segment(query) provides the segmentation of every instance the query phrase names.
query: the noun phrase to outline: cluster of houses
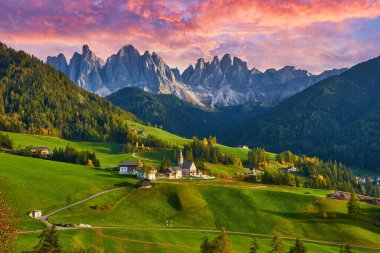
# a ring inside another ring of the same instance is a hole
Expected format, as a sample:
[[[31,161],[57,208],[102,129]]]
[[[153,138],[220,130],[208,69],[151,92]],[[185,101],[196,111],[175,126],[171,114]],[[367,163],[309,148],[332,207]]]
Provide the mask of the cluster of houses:
[[[184,177],[202,177],[202,172],[197,169],[195,164],[193,161],[185,162],[183,156],[181,149],[179,153],[178,163],[178,167],[171,167],[166,170],[162,176],[171,179],[178,179]],[[145,171],[144,168],[140,168],[138,161],[122,161],[119,165],[119,174],[124,175],[136,175],[138,179],[142,179],[141,183],[147,184],[149,179],[151,181],[156,179],[157,173],[157,168],[149,171]],[[145,186],[140,186],[143,187]]]
[[[49,149],[48,147],[44,147],[32,146],[31,149],[31,153],[34,154],[49,155],[50,153]]]
[[[375,176],[373,177],[356,177],[357,182],[360,182],[362,184],[366,184],[368,178],[369,179],[370,179],[372,183],[378,186],[380,186],[380,176]]]

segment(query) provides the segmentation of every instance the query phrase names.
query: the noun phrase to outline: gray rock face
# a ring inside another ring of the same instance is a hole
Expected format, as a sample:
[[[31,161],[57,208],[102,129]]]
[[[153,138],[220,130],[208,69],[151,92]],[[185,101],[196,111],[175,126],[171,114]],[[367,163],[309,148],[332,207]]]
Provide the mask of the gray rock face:
[[[313,75],[305,70],[299,70],[291,66],[287,66],[279,70],[271,69],[262,72],[254,68],[249,70],[246,62],[237,57],[232,57],[228,54],[224,55],[220,61],[216,55],[211,62],[207,62],[202,58],[198,59],[194,67],[190,65],[181,75],[177,68],[170,68],[156,52],[151,54],[147,51],[142,55],[131,45],[124,46],[115,54],[109,57],[105,63],[99,58],[85,44],[81,54],[75,52],[68,65],[64,55],[60,54],[55,57],[48,57],[47,63],[64,73],[77,85],[104,97],[122,88],[130,86],[136,86],[153,93],[173,94],[182,99],[199,105],[218,106],[236,105],[252,101],[260,101],[275,104],[297,93],[319,81],[330,76],[342,73],[346,69],[326,71],[319,75]]]
[[[50,57],[50,55],[47,59],[47,64],[48,64],[54,67],[58,70],[62,72],[67,75],[69,66],[68,67],[67,61],[65,56],[62,53],[57,56]]]
[[[217,105],[221,105],[225,106],[245,103],[251,101],[260,101],[275,104],[303,90],[321,80],[330,76],[339,74],[347,69],[325,71],[319,75],[314,75],[305,70],[299,70],[292,66],[286,66],[279,70],[271,69],[261,72],[255,68],[249,69],[246,62],[237,57],[232,58],[228,53],[222,57],[221,62],[216,56],[211,62],[206,62],[202,59],[199,59],[194,67],[190,66],[183,72],[182,77],[183,82],[187,83],[192,89],[196,96],[200,97],[202,101],[212,106]]]

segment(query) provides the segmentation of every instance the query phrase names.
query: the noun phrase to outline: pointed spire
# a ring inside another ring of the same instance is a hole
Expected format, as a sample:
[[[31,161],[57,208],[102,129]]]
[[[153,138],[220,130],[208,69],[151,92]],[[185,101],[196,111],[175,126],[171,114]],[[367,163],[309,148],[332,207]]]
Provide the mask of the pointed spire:
[[[181,168],[182,168],[183,164],[183,156],[181,148],[179,151],[181,152],[179,152],[178,167]]]

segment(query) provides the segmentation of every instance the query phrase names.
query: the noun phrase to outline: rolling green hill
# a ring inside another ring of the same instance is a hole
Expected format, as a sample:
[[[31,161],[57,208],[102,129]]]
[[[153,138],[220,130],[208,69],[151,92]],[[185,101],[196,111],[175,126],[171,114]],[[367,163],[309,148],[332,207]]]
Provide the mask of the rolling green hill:
[[[133,87],[126,87],[108,96],[107,99],[115,105],[133,113],[139,118],[145,122],[149,122],[154,125],[163,126],[163,128],[173,133],[191,138],[192,136],[207,137],[210,135],[217,136],[225,130],[240,123],[250,118],[260,114],[267,110],[269,107],[261,104],[253,103],[235,106],[224,107],[211,109],[212,108],[202,108],[186,102],[173,95],[159,94],[158,95],[146,92],[139,88]]]
[[[357,65],[340,75],[328,78],[305,90],[285,101],[266,113],[248,121],[238,127],[228,130],[222,139],[223,142],[232,145],[236,145],[240,143],[263,147],[273,151],[278,151],[289,149],[297,153],[305,153],[311,155],[317,155],[322,158],[342,161],[346,164],[379,172],[380,134],[380,83],[380,57]]]
[[[138,120],[135,116],[116,107],[106,100],[84,90],[75,85],[64,75],[52,67],[45,64],[40,60],[21,51],[16,51],[0,43],[0,129],[15,132],[25,132],[56,136],[61,136],[65,138],[105,142],[108,141],[123,142],[125,129],[124,119]]]
[[[274,186],[266,186],[235,181],[215,180],[208,181],[190,180],[165,180],[157,183],[153,189],[141,189],[129,188],[105,194],[89,201],[56,214],[49,219],[54,222],[63,223],[88,224],[105,228],[60,232],[65,249],[72,244],[97,245],[111,250],[108,252],[122,252],[128,249],[134,252],[143,252],[149,249],[159,252],[179,247],[179,252],[197,251],[203,234],[200,229],[217,229],[223,226],[229,231],[255,233],[269,235],[276,230],[283,236],[296,237],[339,243],[349,243],[363,246],[380,247],[377,239],[380,229],[371,223],[371,219],[379,213],[379,207],[362,203],[362,214],[355,220],[346,215],[346,201],[327,200],[324,196],[331,191]],[[12,206],[17,206],[17,214],[21,217],[24,230],[38,230],[42,225],[25,214],[32,209],[39,209],[46,213],[75,202],[104,190],[127,185],[137,181],[133,178],[122,176],[107,170],[96,170],[87,167],[5,154],[0,154],[0,189],[11,202]],[[251,237],[243,235],[230,235],[235,253],[247,250]],[[38,233],[20,236],[18,251],[29,249],[38,242]],[[338,248],[317,243],[308,243],[309,252],[336,252]],[[269,249],[269,239],[260,239],[263,247]],[[178,229],[185,228],[190,230],[179,233]],[[355,252],[372,252],[365,250],[358,250]],[[167,227],[168,219],[172,225]],[[160,228],[165,231],[156,230]]]

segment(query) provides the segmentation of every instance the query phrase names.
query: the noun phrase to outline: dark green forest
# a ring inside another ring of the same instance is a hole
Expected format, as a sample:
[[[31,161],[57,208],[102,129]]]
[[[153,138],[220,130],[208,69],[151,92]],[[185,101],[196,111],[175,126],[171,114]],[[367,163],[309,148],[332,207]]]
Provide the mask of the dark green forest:
[[[262,147],[273,152],[278,152],[289,149],[298,154],[316,155],[326,160],[338,160],[350,166],[379,172],[380,164],[380,58],[379,57],[355,66],[338,76],[330,77],[299,93],[275,107],[268,112],[250,120],[239,126],[225,132],[222,137],[222,142],[229,145],[248,144],[253,147],[258,146]]]
[[[170,94],[153,94],[146,92],[139,88],[133,87],[126,87],[108,96],[107,99],[115,105],[120,107],[134,114],[140,119],[153,125],[161,126],[166,130],[173,133],[190,138],[194,136],[207,137],[210,135],[215,135],[217,136],[227,129],[235,125],[243,122],[247,119],[253,117],[262,113],[269,109],[269,105],[257,103],[249,103],[242,105],[214,108],[203,108],[186,102]]]
[[[126,139],[126,126],[123,121],[127,119],[138,121],[135,116],[116,107],[106,100],[88,92],[74,85],[65,75],[36,58],[21,51],[16,51],[0,43],[0,130],[56,136],[71,139],[106,142],[111,141],[124,143]]]

